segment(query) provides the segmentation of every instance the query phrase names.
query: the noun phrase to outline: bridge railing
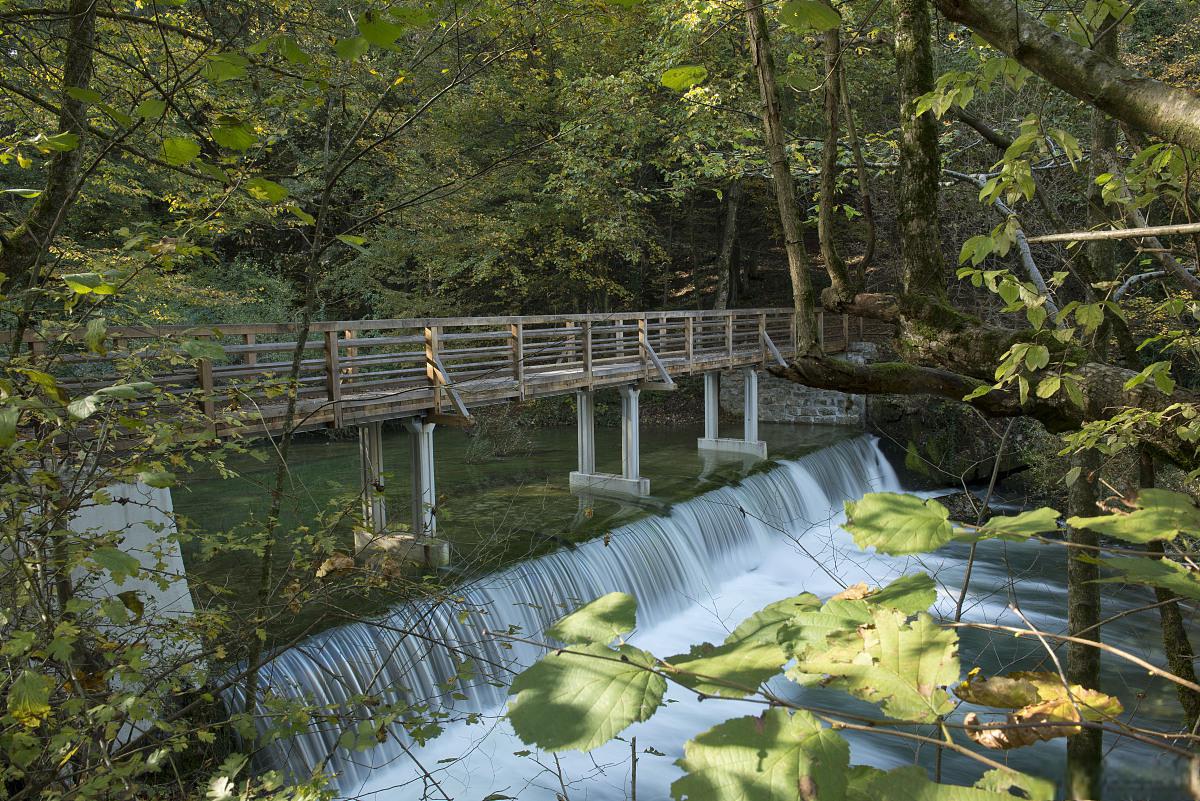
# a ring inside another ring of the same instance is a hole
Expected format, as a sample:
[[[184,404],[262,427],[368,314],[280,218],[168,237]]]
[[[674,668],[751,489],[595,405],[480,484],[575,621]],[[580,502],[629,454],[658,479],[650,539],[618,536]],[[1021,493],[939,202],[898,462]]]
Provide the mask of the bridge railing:
[[[791,308],[714,311],[664,311],[631,313],[337,321],[314,322],[303,350],[299,374],[300,429],[339,426],[426,412],[465,416],[470,406],[566,393],[575,389],[641,381],[670,383],[670,376],[738,366],[770,363],[794,354],[794,320]],[[285,324],[131,327],[108,330],[109,350],[99,354],[86,347],[82,336],[47,338],[34,334],[25,336],[29,349],[52,352],[60,384],[73,396],[111,384],[120,375],[153,382],[182,404],[198,404],[220,435],[247,428],[256,433],[281,429],[285,407],[282,390],[291,371],[299,325]],[[819,327],[825,351],[838,352],[857,339],[873,338],[860,320],[840,315],[821,315]]]

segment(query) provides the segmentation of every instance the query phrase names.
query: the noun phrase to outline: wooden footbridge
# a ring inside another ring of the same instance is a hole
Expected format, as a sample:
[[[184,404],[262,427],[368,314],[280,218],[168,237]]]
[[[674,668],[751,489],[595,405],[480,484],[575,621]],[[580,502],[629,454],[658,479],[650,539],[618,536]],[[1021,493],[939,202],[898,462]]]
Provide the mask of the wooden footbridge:
[[[772,364],[784,365],[794,353],[794,317],[790,308],[728,310],[315,322],[303,349],[294,430],[358,426],[362,453],[365,521],[369,530],[384,531],[381,422],[402,419],[413,434],[414,532],[428,535],[435,525],[432,430],[436,424],[470,424],[472,409],[485,405],[576,393],[579,411],[579,469],[571,475],[572,487],[646,495],[649,486],[639,469],[637,398],[641,389],[673,389],[677,376],[706,375],[706,426],[699,447],[765,457],[765,445],[757,437],[757,370]],[[111,384],[119,363],[137,363],[138,378],[154,383],[184,403],[196,403],[219,437],[271,436],[284,430],[286,407],[281,391],[290,375],[298,324],[130,327],[107,331],[114,345],[103,357],[79,349],[56,360],[70,373],[59,382],[73,396]],[[596,474],[592,392],[608,386],[622,391],[622,475]],[[746,429],[741,441],[717,437],[718,372],[738,368],[746,370]],[[857,340],[878,340],[887,334],[859,318],[821,314],[819,330],[825,352],[838,353]],[[33,351],[62,346],[30,335],[26,338]]]

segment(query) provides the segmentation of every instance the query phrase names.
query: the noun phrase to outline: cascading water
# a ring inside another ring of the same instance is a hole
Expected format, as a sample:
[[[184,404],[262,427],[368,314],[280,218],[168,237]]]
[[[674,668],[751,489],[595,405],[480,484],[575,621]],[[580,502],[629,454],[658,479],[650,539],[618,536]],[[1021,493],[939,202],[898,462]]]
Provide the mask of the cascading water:
[[[623,799],[629,797],[630,737],[638,738],[638,792],[661,799],[680,771],[673,764],[686,740],[726,718],[756,710],[715,701],[701,704],[674,688],[667,696],[674,701],[647,722],[630,727],[619,740],[587,754],[545,755],[524,747],[502,718],[508,678],[540,655],[540,649],[515,642],[509,649],[488,632],[516,631],[534,640],[547,625],[579,604],[611,591],[626,591],[637,597],[639,627],[630,641],[663,657],[682,652],[698,641],[718,642],[744,618],[772,601],[803,591],[827,596],[858,580],[880,586],[901,573],[922,570],[934,575],[951,607],[966,555],[954,547],[920,558],[897,559],[861,552],[840,528],[843,501],[872,491],[899,490],[896,476],[870,437],[847,440],[671,507],[669,514],[644,518],[613,530],[611,536],[506,568],[460,589],[462,605],[403,604],[376,621],[343,626],[317,636],[271,662],[263,677],[271,692],[338,709],[359,694],[420,699],[457,717],[438,738],[419,747],[397,733],[367,751],[353,752],[336,747],[345,725],[313,724],[308,731],[275,745],[276,764],[299,776],[324,763],[345,796],[397,799],[514,797],[524,799]],[[979,548],[966,617],[1021,625],[1004,604],[1014,575],[1042,591],[1025,612],[1036,625],[1061,628],[1061,574],[1042,570],[1039,552],[986,543]],[[913,762],[913,749],[878,738],[851,737],[852,761],[886,767]],[[963,662],[1011,663],[1030,656],[1008,644],[963,635]],[[781,681],[775,692],[803,697],[806,702],[873,713],[873,708],[824,689],[800,689]],[[1155,753],[1129,746],[1110,762],[1110,776],[1152,767]],[[1047,750],[1062,747],[1054,744],[1009,758],[1014,767],[1044,774]],[[480,673],[456,698],[444,683],[468,657]],[[947,761],[943,777],[968,784],[980,774],[975,764]],[[1145,631],[1126,631],[1127,643],[1144,637]]]

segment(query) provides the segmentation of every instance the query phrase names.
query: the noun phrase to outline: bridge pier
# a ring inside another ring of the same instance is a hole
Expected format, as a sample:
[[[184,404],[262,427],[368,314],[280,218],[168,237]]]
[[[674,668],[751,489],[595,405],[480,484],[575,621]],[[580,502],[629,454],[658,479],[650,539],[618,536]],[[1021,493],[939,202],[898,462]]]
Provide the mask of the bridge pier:
[[[632,386],[620,386],[619,390],[621,394],[622,470],[621,475],[597,473],[595,468],[594,399],[593,390],[578,390],[576,394],[577,403],[578,447],[578,470],[570,472],[568,485],[573,489],[633,496],[649,496],[649,480],[640,476],[639,388]]]
[[[382,422],[370,422],[358,426],[363,525],[355,531],[355,551],[383,554],[406,561],[421,562],[431,567],[449,564],[448,544],[436,538],[436,501],[433,435],[435,424],[414,416],[403,421],[410,434],[412,502],[411,530],[394,529],[389,531],[387,509],[384,493]]]
[[[406,419],[405,425],[410,434],[412,495],[412,519],[411,526],[412,534],[417,537],[433,537],[436,533],[436,500],[434,446],[433,433],[436,425],[420,417]]]
[[[713,371],[704,373],[705,419],[704,436],[698,440],[698,449],[719,454],[732,454],[765,459],[767,455],[766,443],[758,439],[758,376],[755,367],[747,367],[742,369],[744,377],[743,420],[743,439],[723,438],[718,436],[719,408],[719,372]]]

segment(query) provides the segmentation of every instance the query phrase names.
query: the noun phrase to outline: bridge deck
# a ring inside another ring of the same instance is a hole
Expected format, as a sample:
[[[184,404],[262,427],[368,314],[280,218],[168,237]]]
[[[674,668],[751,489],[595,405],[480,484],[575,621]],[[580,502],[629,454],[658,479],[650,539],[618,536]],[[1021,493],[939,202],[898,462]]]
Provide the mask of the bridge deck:
[[[301,364],[298,430],[345,426],[422,414],[462,416],[475,406],[565,394],[580,389],[636,383],[662,388],[675,376],[737,367],[769,364],[793,355],[793,314],[788,308],[717,311],[676,311],[602,314],[318,322],[313,324]],[[111,384],[118,366],[158,385],[181,404],[198,405],[219,436],[272,434],[282,429],[286,408],[282,395],[296,343],[297,324],[170,326],[110,330],[115,346],[103,357],[89,352],[79,343],[28,338],[33,350],[57,348],[56,363],[66,368],[60,382],[73,395]],[[820,328],[826,352],[838,352],[857,339],[882,339],[886,334],[854,317],[822,315]],[[221,356],[197,349],[196,340],[221,346]]]

